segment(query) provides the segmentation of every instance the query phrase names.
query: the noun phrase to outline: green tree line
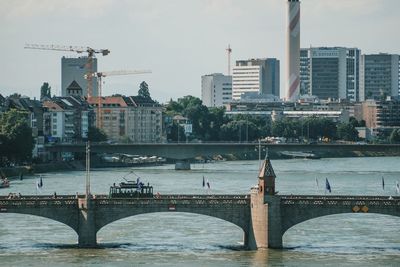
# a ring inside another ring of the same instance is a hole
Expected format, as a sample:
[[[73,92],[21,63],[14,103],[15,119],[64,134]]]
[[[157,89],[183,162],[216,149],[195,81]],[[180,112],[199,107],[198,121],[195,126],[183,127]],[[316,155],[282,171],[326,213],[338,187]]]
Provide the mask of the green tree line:
[[[308,140],[326,139],[333,140],[337,139],[349,141],[356,141],[358,138],[358,133],[355,128],[361,126],[366,126],[364,121],[359,122],[354,118],[350,118],[349,123],[336,123],[327,118],[312,118],[294,119],[286,118],[272,122],[270,116],[260,117],[262,116],[238,115],[229,118],[225,113],[225,107],[219,107],[207,108],[198,97],[186,96],[175,101],[171,99],[166,108],[166,115],[172,117],[179,114],[187,118],[191,121],[193,131],[188,140],[215,141],[237,141],[242,142],[247,141],[251,142],[267,136],[272,136]],[[177,141],[180,135],[180,141],[185,140],[183,126],[174,121],[167,132],[167,139],[171,141]]]

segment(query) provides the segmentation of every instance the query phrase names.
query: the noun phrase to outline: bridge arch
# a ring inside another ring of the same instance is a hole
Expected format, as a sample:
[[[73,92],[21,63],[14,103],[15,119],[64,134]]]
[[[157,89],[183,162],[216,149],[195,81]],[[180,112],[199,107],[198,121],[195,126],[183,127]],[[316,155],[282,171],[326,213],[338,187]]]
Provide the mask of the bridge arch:
[[[341,244],[345,244],[354,248],[371,249],[381,248],[385,246],[390,246],[390,240],[398,240],[400,233],[397,231],[400,226],[399,216],[388,215],[377,213],[338,213],[314,218],[294,225],[285,232],[283,236],[283,243],[287,246],[291,247],[304,246],[311,247],[316,246],[321,247],[318,243],[322,244],[322,247],[329,246],[341,246]]]
[[[23,236],[22,240],[25,240],[27,236],[29,239],[41,241],[52,243],[52,242],[59,243],[64,240],[69,244],[71,240],[76,240],[78,232],[66,223],[47,216],[43,216],[35,214],[16,212],[8,212],[6,213],[0,213],[0,227],[2,232],[8,231],[12,233],[14,232],[18,232],[18,236]],[[57,234],[57,240],[54,235],[55,231]],[[21,233],[26,233],[26,235],[21,235]]]
[[[118,242],[125,241],[129,243],[138,241],[137,239],[153,244],[161,245],[166,244],[177,245],[182,243],[193,242],[193,239],[202,246],[222,245],[236,245],[243,240],[243,229],[231,222],[214,217],[205,215],[183,212],[149,212],[126,217],[112,222],[102,227],[97,234],[99,240],[105,240],[105,242]],[[120,240],[116,240],[115,235],[119,235]]]
[[[349,208],[348,206],[338,206],[332,207],[328,209],[325,207],[318,208],[296,207],[288,208],[283,210],[282,222],[282,226],[281,231],[283,237],[284,233],[292,227],[303,222],[317,218],[327,216],[329,215],[344,214],[365,213],[372,214],[390,215],[393,216],[400,217],[400,207],[396,209],[375,208],[371,210],[370,208],[365,209],[365,211],[362,210],[364,206],[359,206],[355,205],[355,206]],[[355,211],[352,210],[355,209]]]
[[[144,207],[140,209],[120,209],[118,212],[118,208],[113,209],[113,214],[107,214],[107,211],[102,212],[101,209],[97,209],[96,218],[96,231],[98,231],[105,226],[118,220],[130,217],[144,214],[159,213],[185,213],[203,215],[210,217],[214,217],[233,224],[240,227],[246,234],[249,228],[249,217],[246,217],[246,214],[248,214],[247,210],[243,210],[239,211],[236,209],[228,210],[223,207],[211,209],[207,208],[199,208],[195,209],[186,207],[179,207],[179,210],[175,211],[171,211],[161,210],[158,207],[155,211],[152,207]]]

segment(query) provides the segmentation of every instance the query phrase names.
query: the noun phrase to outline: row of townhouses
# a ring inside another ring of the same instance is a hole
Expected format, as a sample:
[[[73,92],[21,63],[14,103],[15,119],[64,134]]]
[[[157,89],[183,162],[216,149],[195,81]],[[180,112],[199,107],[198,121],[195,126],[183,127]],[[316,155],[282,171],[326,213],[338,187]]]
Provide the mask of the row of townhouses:
[[[39,156],[43,151],[44,144],[48,142],[52,142],[72,143],[85,141],[88,137],[89,128],[97,125],[107,134],[108,140],[117,142],[122,141],[126,141],[138,143],[145,143],[160,142],[164,140],[163,132],[162,115],[163,107],[152,99],[144,98],[140,96],[116,96],[99,98],[94,96],[88,100],[75,96],[46,98],[41,101],[15,95],[6,97],[0,96],[0,113],[13,109],[24,111],[28,122],[32,129],[32,133],[36,144],[34,152],[34,156]],[[101,103],[101,109],[97,108],[99,103]]]

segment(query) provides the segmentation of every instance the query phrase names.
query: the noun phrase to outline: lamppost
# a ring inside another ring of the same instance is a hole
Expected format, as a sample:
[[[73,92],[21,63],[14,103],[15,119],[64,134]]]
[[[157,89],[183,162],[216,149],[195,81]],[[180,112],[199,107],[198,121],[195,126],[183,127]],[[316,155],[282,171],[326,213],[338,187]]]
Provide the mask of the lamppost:
[[[239,121],[239,143],[241,143],[241,139],[242,129],[242,125]]]
[[[246,143],[248,143],[248,114],[246,117]]]
[[[90,144],[89,140],[86,144],[86,199],[89,199],[90,195]]]

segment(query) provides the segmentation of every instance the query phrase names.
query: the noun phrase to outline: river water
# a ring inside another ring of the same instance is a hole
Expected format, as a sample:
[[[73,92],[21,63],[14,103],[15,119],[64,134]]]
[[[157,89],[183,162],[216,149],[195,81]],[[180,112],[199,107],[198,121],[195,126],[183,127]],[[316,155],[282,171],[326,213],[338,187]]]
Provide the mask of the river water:
[[[400,218],[375,214],[350,214],[334,215],[313,219],[294,226],[284,234],[284,250],[245,251],[242,246],[243,233],[239,227],[216,218],[184,213],[158,213],[135,216],[118,221],[101,229],[98,234],[99,249],[80,249],[76,248],[77,238],[75,232],[63,224],[43,218],[28,215],[0,213],[0,266],[185,266],[400,266]],[[307,160],[277,160],[271,161],[277,176],[277,190],[282,194],[324,194],[325,178],[329,179],[332,189],[332,194],[343,195],[396,195],[395,184],[400,178],[400,157],[382,157],[378,158],[354,158]],[[173,164],[154,167],[106,169],[91,171],[92,193],[108,193],[109,185],[122,181],[122,177],[136,180],[136,175],[141,177],[142,181],[151,183],[160,194],[208,194],[202,186],[202,176],[209,180],[212,194],[248,194],[251,186],[257,183],[259,161],[235,161],[204,164],[192,164],[192,171],[175,171]],[[80,171],[43,174],[43,187],[39,194],[74,194],[85,190],[85,173]],[[1,189],[0,194],[19,192],[24,195],[36,193],[36,181],[38,176],[13,181],[10,189]],[[382,175],[385,180],[385,190],[382,189]]]

